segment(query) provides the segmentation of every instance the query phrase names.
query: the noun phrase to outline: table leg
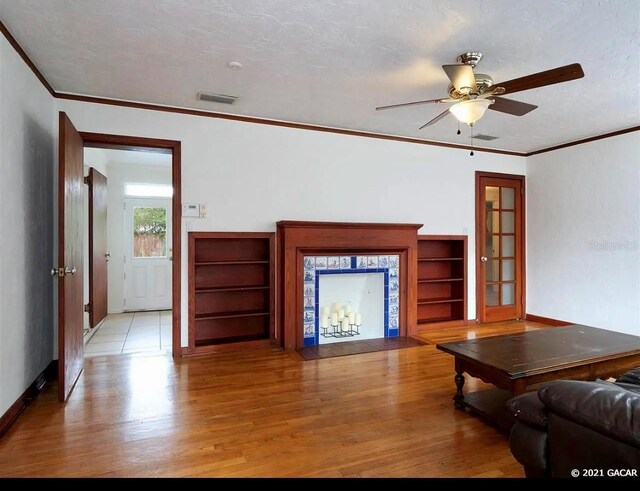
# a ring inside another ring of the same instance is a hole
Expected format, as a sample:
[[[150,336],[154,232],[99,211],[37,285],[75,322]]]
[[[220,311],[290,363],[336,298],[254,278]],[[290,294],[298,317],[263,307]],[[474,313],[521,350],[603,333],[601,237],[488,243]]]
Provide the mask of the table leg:
[[[465,379],[462,371],[457,371],[454,379],[456,387],[456,392],[453,398],[454,402],[454,407],[457,409],[464,409],[464,405],[463,400],[464,402],[463,388],[465,381]]]

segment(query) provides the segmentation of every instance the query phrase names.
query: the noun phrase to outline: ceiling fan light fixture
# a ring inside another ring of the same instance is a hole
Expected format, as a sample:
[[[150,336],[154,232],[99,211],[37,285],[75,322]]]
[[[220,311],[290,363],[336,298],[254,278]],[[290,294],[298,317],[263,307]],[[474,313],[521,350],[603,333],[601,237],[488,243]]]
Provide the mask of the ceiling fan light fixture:
[[[471,125],[473,124],[482,118],[490,104],[493,103],[493,100],[487,99],[472,99],[457,103],[450,107],[449,110],[456,118],[459,121],[466,124]]]

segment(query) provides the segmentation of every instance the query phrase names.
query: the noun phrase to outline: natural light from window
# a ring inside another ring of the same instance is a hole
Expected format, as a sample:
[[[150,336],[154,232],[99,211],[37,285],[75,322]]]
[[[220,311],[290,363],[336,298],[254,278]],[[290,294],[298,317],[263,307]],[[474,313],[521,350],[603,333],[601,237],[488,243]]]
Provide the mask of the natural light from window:
[[[173,191],[172,186],[168,185],[146,184],[139,184],[127,183],[125,186],[125,195],[133,197],[173,197]]]

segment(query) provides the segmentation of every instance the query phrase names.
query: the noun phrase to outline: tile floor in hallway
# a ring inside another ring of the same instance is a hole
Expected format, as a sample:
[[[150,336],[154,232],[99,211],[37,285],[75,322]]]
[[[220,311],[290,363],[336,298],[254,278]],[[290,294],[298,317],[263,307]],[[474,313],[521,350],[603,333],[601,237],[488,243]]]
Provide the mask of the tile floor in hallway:
[[[108,315],[85,346],[84,351],[86,357],[152,351],[171,351],[171,310],[164,311],[135,312]]]

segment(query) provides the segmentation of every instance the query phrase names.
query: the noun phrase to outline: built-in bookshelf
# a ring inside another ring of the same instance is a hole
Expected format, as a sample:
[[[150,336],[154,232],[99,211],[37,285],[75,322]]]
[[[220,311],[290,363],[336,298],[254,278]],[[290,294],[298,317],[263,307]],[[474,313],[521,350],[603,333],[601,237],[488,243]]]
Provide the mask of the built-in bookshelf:
[[[241,346],[268,344],[273,337],[274,307],[274,247],[275,233],[257,233],[189,232],[189,346],[194,352],[220,349],[241,343]]]
[[[467,280],[467,236],[453,236],[419,235],[418,239],[417,298],[417,315],[418,329],[424,329],[437,323],[460,324],[465,321],[467,308],[466,302]]]

